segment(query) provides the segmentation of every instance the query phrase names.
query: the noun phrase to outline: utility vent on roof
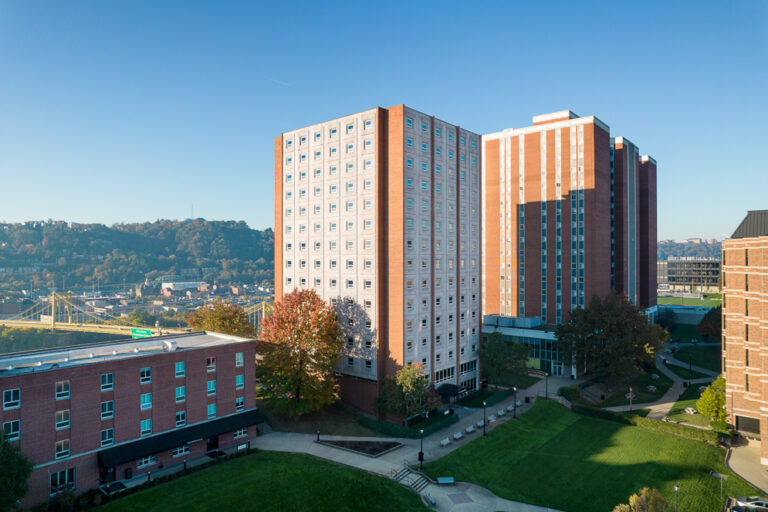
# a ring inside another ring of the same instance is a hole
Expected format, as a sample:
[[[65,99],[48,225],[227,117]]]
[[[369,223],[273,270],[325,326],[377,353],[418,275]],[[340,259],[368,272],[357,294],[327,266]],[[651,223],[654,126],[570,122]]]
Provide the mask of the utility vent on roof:
[[[177,342],[173,341],[164,341],[163,344],[163,350],[166,352],[175,352],[175,351],[177,347]]]

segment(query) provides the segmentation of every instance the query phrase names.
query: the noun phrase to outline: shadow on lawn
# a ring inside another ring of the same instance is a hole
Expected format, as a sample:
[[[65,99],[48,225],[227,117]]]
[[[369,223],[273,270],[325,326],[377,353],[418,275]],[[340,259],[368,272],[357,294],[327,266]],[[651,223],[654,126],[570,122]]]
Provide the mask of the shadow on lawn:
[[[680,484],[679,511],[702,512],[721,510],[720,482],[709,476],[709,470],[730,474],[724,466],[722,450],[702,443],[603,420],[579,416],[552,402],[539,404],[518,419],[497,427],[485,438],[481,438],[426,466],[429,476],[454,476],[457,480],[476,483],[507,499],[556,508],[569,512],[609,511],[644,486],[655,487],[673,504],[675,482]],[[725,493],[744,495],[755,491],[734,476],[725,481]]]

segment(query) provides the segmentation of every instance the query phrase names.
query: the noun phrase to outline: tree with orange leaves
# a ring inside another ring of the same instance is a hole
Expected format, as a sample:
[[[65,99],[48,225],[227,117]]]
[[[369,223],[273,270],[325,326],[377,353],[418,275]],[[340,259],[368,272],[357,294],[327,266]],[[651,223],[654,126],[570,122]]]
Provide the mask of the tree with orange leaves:
[[[282,302],[275,302],[273,315],[261,322],[261,337],[265,344],[263,355],[257,363],[257,372],[262,384],[263,395],[274,410],[294,416],[321,409],[338,400],[338,387],[334,379],[333,370],[340,356],[343,342],[335,310],[325,302],[312,290],[296,290],[284,296]]]

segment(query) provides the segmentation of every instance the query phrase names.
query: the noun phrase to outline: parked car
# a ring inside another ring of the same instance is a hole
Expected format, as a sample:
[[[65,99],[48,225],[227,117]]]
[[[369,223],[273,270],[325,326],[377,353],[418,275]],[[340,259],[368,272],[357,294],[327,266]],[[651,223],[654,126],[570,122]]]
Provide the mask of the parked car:
[[[736,506],[742,506],[747,510],[751,512],[768,512],[768,498],[764,497],[755,496],[751,497],[741,497],[736,500]]]

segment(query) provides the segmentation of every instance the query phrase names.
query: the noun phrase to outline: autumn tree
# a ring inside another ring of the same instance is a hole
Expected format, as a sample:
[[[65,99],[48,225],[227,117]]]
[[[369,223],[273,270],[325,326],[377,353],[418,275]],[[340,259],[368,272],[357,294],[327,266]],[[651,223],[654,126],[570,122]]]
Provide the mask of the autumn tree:
[[[667,501],[659,492],[657,489],[645,487],[629,497],[629,504],[621,504],[616,506],[612,512],[667,512],[672,510]]]
[[[249,321],[248,316],[242,307],[228,302],[218,301],[212,305],[200,308],[189,313],[186,318],[187,323],[192,329],[200,331],[210,331],[250,338],[255,337],[256,333],[254,328]]]
[[[491,384],[505,384],[511,375],[526,375],[529,355],[529,348],[524,344],[504,340],[501,333],[495,332],[487,336],[480,348],[480,356],[482,364],[483,374]]]
[[[575,359],[574,363],[586,373],[604,380],[625,378],[635,372],[642,372],[654,363],[654,357],[669,336],[661,326],[651,323],[640,308],[630,303],[624,295],[613,292],[604,298],[594,296],[586,309],[578,308],[572,311],[568,322],[557,327],[556,334],[560,353],[567,358],[570,354]]]
[[[727,417],[725,406],[725,382],[724,377],[720,376],[706,388],[699,399],[696,403],[696,408],[698,412],[714,421],[724,421]]]
[[[17,448],[6,441],[2,430],[0,430],[0,490],[0,512],[4,512],[17,509],[17,502],[24,497],[28,489],[28,484],[27,482],[32,470],[32,464]]]
[[[697,331],[709,341],[716,342],[720,342],[722,335],[722,309],[720,305],[711,309],[707,312],[698,325]]]
[[[338,389],[333,372],[342,350],[343,342],[335,310],[321,299],[314,290],[296,290],[284,296],[282,301],[275,302],[273,315],[261,323],[261,337],[265,343],[262,357],[257,362],[257,373],[264,387],[264,397],[276,411],[295,416],[320,409],[338,400]]]

